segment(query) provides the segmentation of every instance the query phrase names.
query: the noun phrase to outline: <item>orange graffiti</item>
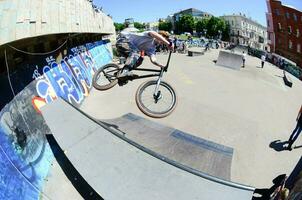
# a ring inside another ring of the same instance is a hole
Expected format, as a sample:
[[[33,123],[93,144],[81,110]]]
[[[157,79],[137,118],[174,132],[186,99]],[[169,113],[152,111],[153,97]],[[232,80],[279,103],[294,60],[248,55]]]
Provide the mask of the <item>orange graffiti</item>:
[[[36,96],[32,98],[32,104],[37,113],[41,114],[41,110],[40,110],[44,105],[45,107],[46,103],[45,99]]]

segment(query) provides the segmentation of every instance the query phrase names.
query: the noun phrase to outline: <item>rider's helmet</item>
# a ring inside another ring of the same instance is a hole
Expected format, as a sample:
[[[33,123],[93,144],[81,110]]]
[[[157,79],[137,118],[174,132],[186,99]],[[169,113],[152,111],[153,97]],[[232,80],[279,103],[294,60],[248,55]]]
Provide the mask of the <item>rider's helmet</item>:
[[[169,32],[165,31],[159,31],[158,33],[162,36],[168,40],[169,40],[169,36],[170,36]]]

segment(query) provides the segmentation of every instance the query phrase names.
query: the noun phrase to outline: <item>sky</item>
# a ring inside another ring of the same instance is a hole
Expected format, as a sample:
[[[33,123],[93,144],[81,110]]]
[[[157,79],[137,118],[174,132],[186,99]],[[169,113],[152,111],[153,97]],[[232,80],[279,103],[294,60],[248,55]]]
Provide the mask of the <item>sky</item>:
[[[170,14],[172,14],[188,8],[195,8],[212,14],[215,16],[221,16],[225,14],[243,13],[265,26],[266,26],[266,17],[265,13],[267,12],[266,0],[94,0],[94,4],[98,6],[103,8],[103,10],[106,14],[110,14],[113,18],[113,21],[116,22],[123,23],[126,18],[134,18],[134,21],[141,22],[152,22],[156,21],[160,18],[166,18]],[[290,5],[302,11],[302,0],[282,0],[282,4]]]

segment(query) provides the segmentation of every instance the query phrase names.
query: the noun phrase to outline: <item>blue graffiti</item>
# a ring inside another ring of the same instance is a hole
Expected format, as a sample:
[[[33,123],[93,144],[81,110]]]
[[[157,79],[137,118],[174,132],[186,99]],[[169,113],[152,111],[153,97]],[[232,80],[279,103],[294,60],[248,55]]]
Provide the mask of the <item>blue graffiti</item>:
[[[46,58],[48,65],[43,67],[43,75],[37,78],[36,89],[39,96],[45,99],[47,103],[48,103],[59,97],[63,98],[71,103],[76,104],[80,104],[87,95],[92,87],[92,81],[93,75],[97,69],[106,64],[112,61],[112,55],[110,49],[111,48],[110,43],[105,43],[102,41],[98,41],[100,42],[90,43],[83,46],[76,47],[71,49],[74,55],[68,55],[57,64],[52,56]]]
[[[92,85],[92,77],[87,70],[87,68],[82,61],[79,55],[75,56],[71,56],[70,54],[68,61],[67,59],[67,62],[72,70],[73,70],[77,80],[81,83],[83,87],[87,87],[90,89]],[[84,84],[86,85],[83,85]]]

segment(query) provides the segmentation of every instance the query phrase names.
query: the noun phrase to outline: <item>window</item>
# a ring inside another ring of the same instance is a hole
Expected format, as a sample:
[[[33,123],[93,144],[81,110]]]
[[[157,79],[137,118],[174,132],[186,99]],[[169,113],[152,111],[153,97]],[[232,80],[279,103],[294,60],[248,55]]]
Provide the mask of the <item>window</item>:
[[[289,40],[289,49],[292,49],[292,42],[293,41]]]
[[[301,53],[301,45],[299,44],[297,44],[297,52],[300,53]]]
[[[275,12],[279,17],[280,13],[278,9],[275,9]]]
[[[268,19],[267,22],[268,27],[270,27],[270,24]]]
[[[299,29],[296,29],[296,37],[299,37],[300,35]]]
[[[288,33],[292,33],[292,31],[291,26],[288,26]]]
[[[281,24],[282,23],[278,23],[278,30],[281,30],[282,29]]]
[[[232,25],[234,25],[234,21],[232,19]]]
[[[293,17],[295,21],[298,21],[297,16],[294,12],[293,14]]]
[[[289,20],[290,16],[290,15],[287,11],[286,13],[286,16]]]

